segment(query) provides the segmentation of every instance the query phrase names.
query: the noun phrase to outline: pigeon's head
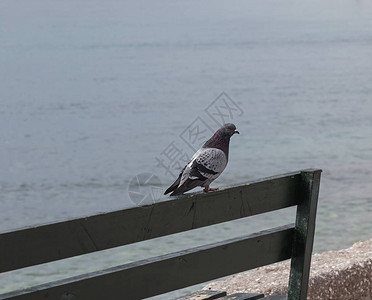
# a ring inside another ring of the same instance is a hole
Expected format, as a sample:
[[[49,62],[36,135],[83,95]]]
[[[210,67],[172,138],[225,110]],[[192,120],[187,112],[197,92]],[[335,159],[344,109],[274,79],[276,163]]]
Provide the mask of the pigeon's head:
[[[216,148],[220,149],[225,152],[226,156],[228,156],[228,151],[230,139],[235,133],[239,134],[239,133],[236,129],[235,125],[231,123],[227,123],[220,128],[215,133],[203,146],[203,148]]]
[[[230,137],[236,133],[239,134],[239,131],[236,130],[236,126],[235,125],[231,123],[227,123],[222,126],[221,131],[225,134]]]

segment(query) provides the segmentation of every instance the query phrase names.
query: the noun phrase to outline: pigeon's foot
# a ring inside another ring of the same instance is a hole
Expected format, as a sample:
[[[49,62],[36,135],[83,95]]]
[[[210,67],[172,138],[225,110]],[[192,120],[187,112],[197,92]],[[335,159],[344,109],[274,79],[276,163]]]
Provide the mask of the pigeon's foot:
[[[217,188],[211,188],[208,186],[206,187],[205,187],[203,191],[206,192],[212,191],[216,191],[219,189]]]

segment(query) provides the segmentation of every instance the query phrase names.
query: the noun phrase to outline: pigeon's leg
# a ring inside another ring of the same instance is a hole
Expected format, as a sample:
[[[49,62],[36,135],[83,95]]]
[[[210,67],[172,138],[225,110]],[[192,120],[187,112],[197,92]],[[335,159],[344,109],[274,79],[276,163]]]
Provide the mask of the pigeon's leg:
[[[212,191],[216,191],[219,189],[217,188],[211,188],[208,186],[207,185],[204,189],[204,192]]]

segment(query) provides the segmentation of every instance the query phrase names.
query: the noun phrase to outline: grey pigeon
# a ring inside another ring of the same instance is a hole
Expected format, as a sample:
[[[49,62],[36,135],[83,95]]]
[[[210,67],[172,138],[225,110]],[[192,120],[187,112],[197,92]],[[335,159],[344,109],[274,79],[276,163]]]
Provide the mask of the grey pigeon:
[[[220,128],[215,133],[193,156],[188,164],[183,168],[176,181],[165,191],[165,195],[172,192],[170,196],[180,195],[198,186],[204,187],[204,191],[207,192],[215,189],[210,188],[209,185],[217,178],[218,178],[227,165],[228,160],[229,144],[231,136],[238,132],[235,125],[231,123],[227,123]]]

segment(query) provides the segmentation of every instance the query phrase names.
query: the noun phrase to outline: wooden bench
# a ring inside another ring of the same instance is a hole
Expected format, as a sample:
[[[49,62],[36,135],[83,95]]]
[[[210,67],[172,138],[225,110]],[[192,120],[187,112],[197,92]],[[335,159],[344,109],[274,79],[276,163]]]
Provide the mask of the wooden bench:
[[[197,193],[179,196],[164,202],[55,223],[0,234],[0,273],[133,243],[264,213],[297,205],[296,222],[292,224],[199,247],[189,249],[86,274],[0,295],[0,299],[90,299],[142,299],[265,265],[291,258],[288,299],[306,299],[315,225],[316,212],[321,170],[306,170],[260,180],[210,193]],[[230,295],[226,299],[255,299],[264,295],[238,295],[234,298]]]

